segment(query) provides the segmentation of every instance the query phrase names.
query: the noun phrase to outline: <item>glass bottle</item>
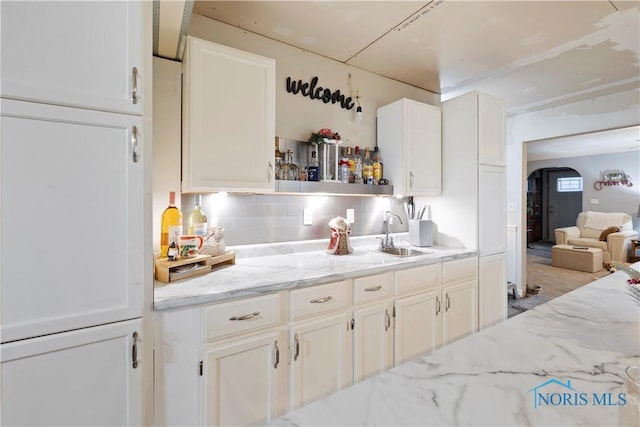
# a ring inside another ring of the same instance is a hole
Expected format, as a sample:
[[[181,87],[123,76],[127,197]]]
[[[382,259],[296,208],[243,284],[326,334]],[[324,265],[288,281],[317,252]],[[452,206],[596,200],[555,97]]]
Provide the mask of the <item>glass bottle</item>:
[[[292,181],[298,180],[299,174],[298,166],[293,162],[293,150],[287,150],[286,155],[286,160],[283,166],[283,179],[288,180],[294,180]]]
[[[182,221],[183,219],[181,211],[176,207],[175,202],[176,192],[170,192],[169,197],[169,206],[164,211],[161,218],[161,239],[160,237],[161,250],[160,257],[167,257],[167,251],[171,243],[175,243],[176,247],[179,245],[180,237],[182,234]]]
[[[354,163],[354,169],[355,183],[358,184],[362,184],[363,180],[363,165],[362,158],[360,154],[360,150],[359,146],[355,146]]]
[[[371,158],[370,150],[367,146],[365,149],[364,157],[362,161],[363,174],[362,176],[364,184],[372,185],[373,183],[374,170],[373,167],[373,161]]]
[[[274,175],[276,180],[281,180],[282,178],[282,154],[280,150],[279,149],[279,140],[277,137],[275,140],[275,150],[274,154],[275,162],[275,168]]]
[[[202,211],[201,204],[201,195],[196,195],[195,204],[194,209],[189,216],[188,221],[188,234],[193,235],[206,236],[208,232],[207,225],[207,218],[206,214]]]
[[[317,146],[315,143],[311,153],[311,157],[307,169],[307,181],[319,181],[319,163],[317,157]]]
[[[349,160],[345,157],[344,157],[340,160],[339,165],[339,180],[343,183],[349,183],[350,173],[350,165]]]
[[[349,178],[348,182],[350,183],[354,183],[355,181],[355,162],[352,150],[352,147],[346,147],[346,157],[349,164]]]
[[[375,146],[372,161],[373,159],[373,183],[377,185],[383,178],[383,163],[382,158],[380,154],[378,146]]]

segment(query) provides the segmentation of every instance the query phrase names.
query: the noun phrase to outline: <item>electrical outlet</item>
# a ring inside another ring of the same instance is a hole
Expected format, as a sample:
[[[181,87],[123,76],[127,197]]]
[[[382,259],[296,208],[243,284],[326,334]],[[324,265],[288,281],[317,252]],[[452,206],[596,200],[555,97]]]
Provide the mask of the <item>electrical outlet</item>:
[[[312,213],[311,209],[307,208],[306,208],[304,209],[303,210],[303,225],[312,225]]]
[[[347,223],[352,224],[355,222],[355,213],[354,209],[347,209],[346,212],[346,219]]]
[[[599,199],[591,199],[591,204],[594,205],[598,205],[599,203]]]

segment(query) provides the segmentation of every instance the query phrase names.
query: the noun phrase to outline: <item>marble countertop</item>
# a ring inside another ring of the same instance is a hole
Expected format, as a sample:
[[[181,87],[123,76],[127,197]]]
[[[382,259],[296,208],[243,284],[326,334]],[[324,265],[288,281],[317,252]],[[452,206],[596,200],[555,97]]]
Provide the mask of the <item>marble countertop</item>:
[[[325,252],[328,240],[230,247],[237,254],[236,265],[221,266],[211,273],[167,284],[156,282],[154,289],[154,310],[160,310],[221,301],[241,297],[253,296],[276,291],[316,285],[356,277],[468,257],[478,255],[476,250],[440,247],[416,248],[428,253],[424,255],[408,257],[400,257],[376,252],[378,241],[375,236],[351,238],[354,253],[347,255],[330,255]],[[406,233],[393,234],[396,239],[396,246],[407,247]]]
[[[419,358],[271,421],[272,426],[335,426],[494,425],[527,426],[594,425],[604,426],[619,425],[619,417],[638,410],[638,406],[620,405],[630,398],[623,386],[624,371],[627,366],[640,363],[640,308],[625,291],[627,275],[622,272],[617,272],[535,308]],[[640,271],[640,262],[633,266]]]

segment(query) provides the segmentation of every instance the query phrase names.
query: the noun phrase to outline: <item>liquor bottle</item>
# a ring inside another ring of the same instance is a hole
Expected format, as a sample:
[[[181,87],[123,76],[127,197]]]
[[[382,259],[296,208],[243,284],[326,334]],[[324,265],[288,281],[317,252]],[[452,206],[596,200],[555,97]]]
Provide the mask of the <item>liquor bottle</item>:
[[[299,169],[297,165],[293,161],[293,150],[287,150],[286,155],[286,160],[282,168],[283,172],[283,180],[298,180],[299,176]]]
[[[367,146],[365,149],[364,157],[362,161],[363,173],[362,177],[365,184],[371,185],[373,184],[374,172],[373,160],[371,158],[370,150]]]
[[[354,169],[355,183],[358,184],[362,184],[363,180],[363,165],[362,158],[360,154],[360,151],[359,146],[355,146],[354,163]]]
[[[308,174],[307,177],[308,181],[319,181],[319,163],[317,157],[317,150],[313,149],[311,152],[311,158],[308,165],[307,170]]]
[[[354,183],[355,181],[355,162],[354,157],[352,151],[352,147],[346,147],[346,157],[349,164],[349,178],[348,182],[350,183]]]
[[[189,216],[188,221],[188,234],[193,235],[206,236],[208,232],[207,225],[207,218],[206,214],[202,211],[201,204],[201,195],[196,195],[195,204],[194,209]]]
[[[276,180],[280,180],[283,179],[282,176],[282,153],[279,149],[279,140],[277,137],[275,140],[275,150],[274,154],[275,162],[275,168],[274,175]]]
[[[381,155],[380,155],[378,146],[375,146],[373,156],[373,183],[377,185],[383,177],[383,163]]]
[[[160,257],[167,257],[167,253],[169,246],[172,242],[178,247],[180,238],[182,234],[182,219],[183,219],[181,211],[176,207],[175,202],[176,192],[170,192],[169,199],[169,206],[164,211],[161,218],[161,237],[160,241],[161,245],[161,252]]]
[[[349,183],[350,173],[350,169],[349,162],[348,158],[344,157],[339,161],[339,178],[340,182],[345,183]]]

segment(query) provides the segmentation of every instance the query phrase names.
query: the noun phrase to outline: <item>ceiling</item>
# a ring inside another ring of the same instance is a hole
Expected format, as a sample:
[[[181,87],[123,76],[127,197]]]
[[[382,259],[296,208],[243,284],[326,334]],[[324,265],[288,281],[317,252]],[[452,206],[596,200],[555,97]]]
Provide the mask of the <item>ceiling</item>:
[[[472,90],[479,90],[505,100],[511,116],[623,91],[640,88],[640,1],[603,0],[583,1],[470,1],[448,0],[416,1],[212,1],[156,0],[154,52],[159,56],[180,60],[182,36],[186,33],[191,12],[202,15],[331,59],[439,94],[445,100]]]

